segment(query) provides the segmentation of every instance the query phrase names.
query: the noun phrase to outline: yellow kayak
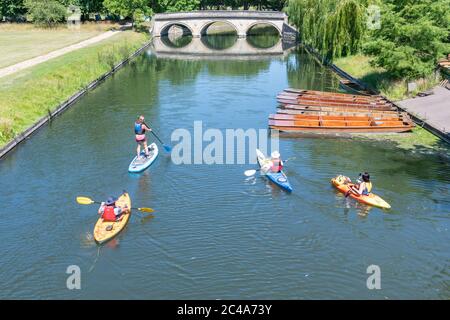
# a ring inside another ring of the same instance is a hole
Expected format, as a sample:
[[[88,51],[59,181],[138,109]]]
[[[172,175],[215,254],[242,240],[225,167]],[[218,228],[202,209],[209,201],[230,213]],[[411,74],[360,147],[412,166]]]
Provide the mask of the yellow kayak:
[[[350,191],[350,197],[362,203],[363,203],[384,209],[389,209],[391,208],[390,204],[385,201],[379,196],[369,192],[369,195],[360,195]],[[351,189],[349,188],[355,184],[347,183],[347,177],[340,175],[330,180],[332,181],[330,182],[341,192],[345,194]]]
[[[116,202],[116,206],[124,208],[126,205],[129,209],[122,214],[121,220],[117,221],[103,221],[103,218],[99,218],[94,228],[94,238],[96,242],[100,244],[108,241],[114,237],[118,234],[124,229],[127,224],[131,214],[131,200],[128,193],[124,193],[124,194],[120,196]]]

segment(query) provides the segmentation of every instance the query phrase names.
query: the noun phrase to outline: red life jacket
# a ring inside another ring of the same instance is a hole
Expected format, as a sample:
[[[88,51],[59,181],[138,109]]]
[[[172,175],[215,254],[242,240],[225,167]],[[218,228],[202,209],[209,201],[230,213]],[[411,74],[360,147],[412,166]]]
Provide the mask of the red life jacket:
[[[280,159],[274,159],[272,160],[272,164],[271,171],[275,173],[276,173],[281,171],[283,167],[282,162]]]
[[[103,215],[102,216],[103,220],[106,221],[116,221],[116,216],[114,212],[114,206],[105,206]]]

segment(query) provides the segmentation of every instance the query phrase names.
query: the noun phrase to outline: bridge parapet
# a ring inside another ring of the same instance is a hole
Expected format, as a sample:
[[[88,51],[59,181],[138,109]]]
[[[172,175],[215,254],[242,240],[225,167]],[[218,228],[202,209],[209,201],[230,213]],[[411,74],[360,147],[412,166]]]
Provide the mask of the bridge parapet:
[[[193,37],[200,37],[205,34],[209,26],[216,22],[225,22],[233,27],[239,37],[245,37],[250,29],[257,24],[266,24],[271,25],[276,28],[282,37],[285,29],[283,27],[287,22],[287,15],[283,12],[271,11],[227,10],[221,11],[196,11],[186,12],[166,13],[156,14],[153,18],[153,24],[152,33],[154,37],[160,37],[168,34],[170,27],[174,25],[181,26],[189,30]]]

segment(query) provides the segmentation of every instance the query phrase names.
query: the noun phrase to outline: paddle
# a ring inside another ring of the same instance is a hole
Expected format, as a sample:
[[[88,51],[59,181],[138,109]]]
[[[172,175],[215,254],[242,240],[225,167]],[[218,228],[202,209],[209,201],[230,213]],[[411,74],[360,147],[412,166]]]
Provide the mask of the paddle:
[[[88,205],[96,203],[97,204],[101,204],[101,202],[95,201],[87,197],[84,197],[80,196],[76,198],[77,203],[84,205]],[[129,209],[139,210],[137,211],[147,212],[149,213],[154,212],[154,209],[145,207],[139,208],[138,208],[133,207]]]
[[[165,145],[153,130],[152,128],[151,132],[157,139],[162,145],[165,151],[169,153],[173,150],[172,149],[171,146]],[[144,122],[143,122],[149,129],[151,127],[149,126]]]
[[[253,176],[256,172],[261,170],[261,168],[259,168],[257,169],[246,170],[244,173],[244,176],[245,174],[248,178],[249,177]],[[283,163],[285,163],[291,160],[294,160],[295,158],[296,157],[292,157],[290,158],[289,158],[283,161]]]

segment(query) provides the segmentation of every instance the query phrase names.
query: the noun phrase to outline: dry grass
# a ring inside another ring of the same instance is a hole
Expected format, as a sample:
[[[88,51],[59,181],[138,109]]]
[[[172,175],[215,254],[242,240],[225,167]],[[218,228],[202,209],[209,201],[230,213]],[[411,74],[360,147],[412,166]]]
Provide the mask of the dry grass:
[[[73,44],[77,43],[95,36],[114,28],[118,28],[118,24],[109,24],[85,23],[78,29],[68,29],[66,25],[60,25],[54,28],[43,28],[37,27],[31,24],[22,24],[0,23],[0,46],[2,52],[0,56],[0,69],[22,61],[36,57],[64,47]]]

